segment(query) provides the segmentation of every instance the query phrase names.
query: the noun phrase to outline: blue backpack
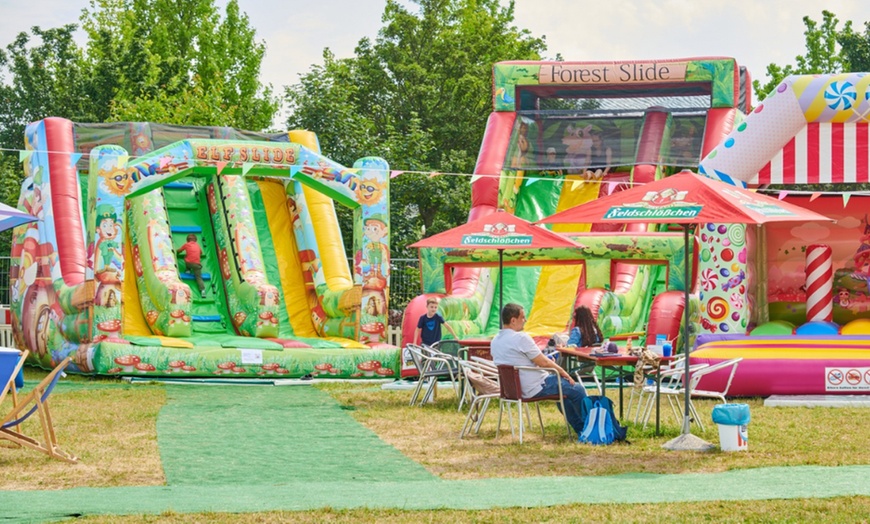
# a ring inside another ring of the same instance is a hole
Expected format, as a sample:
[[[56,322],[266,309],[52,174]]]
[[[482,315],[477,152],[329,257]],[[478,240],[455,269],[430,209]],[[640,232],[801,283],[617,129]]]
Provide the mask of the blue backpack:
[[[613,411],[613,404],[609,398],[600,396],[587,396],[583,402],[583,409],[585,416],[584,428],[579,437],[580,442],[596,445],[606,445],[616,441],[626,441],[627,429],[620,425]]]

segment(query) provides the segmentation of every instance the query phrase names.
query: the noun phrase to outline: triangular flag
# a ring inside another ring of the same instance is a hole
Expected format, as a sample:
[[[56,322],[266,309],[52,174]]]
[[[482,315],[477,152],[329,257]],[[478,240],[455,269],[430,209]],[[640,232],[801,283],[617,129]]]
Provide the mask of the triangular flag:
[[[436,171],[431,171],[428,176],[429,178],[433,178],[438,176],[442,174]]]
[[[535,177],[525,177],[525,186],[529,186],[538,181],[542,179]]]
[[[31,150],[19,150],[19,162],[23,162],[29,158],[32,155],[33,151]]]
[[[221,173],[228,163],[229,162],[223,161],[218,161],[217,163],[216,161],[217,174],[220,175]]]
[[[606,195],[608,195],[612,194],[616,187],[618,186],[619,182],[614,181],[610,181],[605,184],[607,184]]]
[[[250,162],[246,162],[242,164],[242,175],[246,175],[255,165],[255,163]]]
[[[391,171],[390,175],[390,179],[396,178],[397,177],[404,173],[404,171]]]
[[[483,177],[483,175],[477,174],[473,174],[472,176],[471,174],[470,184],[472,184]]]
[[[116,160],[117,167],[126,166],[129,160],[129,155],[123,154],[125,155],[119,155]]]
[[[847,192],[842,194],[844,208],[847,206],[852,193],[849,193]]]
[[[787,196],[788,192],[786,191],[780,191],[778,195],[778,200],[782,200]]]
[[[83,154],[81,153],[74,153],[70,155],[70,165],[71,167],[75,167],[79,160],[82,158]]]
[[[303,167],[294,165],[295,166],[290,166],[289,172],[290,174],[290,178],[292,178],[302,170],[302,168]]]
[[[584,180],[580,179],[573,179],[572,182],[571,189],[572,191],[576,189],[584,184]]]
[[[820,192],[816,192],[811,194],[809,201],[811,202],[818,198],[821,194]]]
[[[344,170],[345,171],[352,174],[357,175],[361,172],[362,169],[360,168],[349,168]]]

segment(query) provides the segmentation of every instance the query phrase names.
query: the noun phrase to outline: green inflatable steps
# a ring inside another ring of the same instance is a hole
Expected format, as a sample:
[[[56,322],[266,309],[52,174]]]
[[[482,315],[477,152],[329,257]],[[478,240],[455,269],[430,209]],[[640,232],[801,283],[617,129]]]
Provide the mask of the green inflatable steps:
[[[178,246],[184,244],[188,234],[195,234],[202,249],[202,274],[206,287],[206,298],[193,298],[192,321],[193,334],[234,334],[229,316],[224,287],[219,281],[221,273],[214,241],[214,235],[205,196],[203,192],[204,180],[194,179],[184,179],[181,181],[168,184],[163,188],[164,200],[169,221],[173,245]],[[182,281],[189,285],[192,297],[199,297],[199,290],[192,274],[186,271],[183,257],[179,256],[178,267],[184,271],[181,275]]]

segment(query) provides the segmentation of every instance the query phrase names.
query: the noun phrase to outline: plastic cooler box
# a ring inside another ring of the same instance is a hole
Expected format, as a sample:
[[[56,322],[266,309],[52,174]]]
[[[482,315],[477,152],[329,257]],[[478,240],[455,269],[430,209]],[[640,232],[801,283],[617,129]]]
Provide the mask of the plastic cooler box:
[[[748,449],[748,424],[750,421],[750,410],[748,405],[744,404],[722,404],[714,407],[712,414],[713,422],[718,425],[720,444],[721,451],[744,451]]]

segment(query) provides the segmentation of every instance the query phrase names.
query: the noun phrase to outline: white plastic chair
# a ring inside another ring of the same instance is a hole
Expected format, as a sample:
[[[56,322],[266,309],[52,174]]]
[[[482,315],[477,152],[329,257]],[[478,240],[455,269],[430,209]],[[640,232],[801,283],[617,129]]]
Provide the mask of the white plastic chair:
[[[701,373],[696,374],[692,376],[692,380],[691,397],[712,398],[721,400],[723,403],[727,403],[726,397],[740,361],[742,361],[743,357],[740,357],[720,362],[709,366],[703,369]],[[699,387],[701,380],[704,376],[708,376],[721,370],[731,368],[722,390],[700,389]]]
[[[682,408],[680,400],[685,394],[683,375],[685,371],[684,365],[662,371],[661,376],[661,382],[658,395],[662,395],[666,398],[678,423],[681,423],[683,419]],[[644,393],[647,397],[643,420],[643,429],[647,425],[656,397],[656,385],[643,385]],[[690,366],[690,376],[694,378],[695,374],[710,365],[703,363]],[[690,401],[690,412],[693,418],[703,430],[703,425],[693,406]]]

